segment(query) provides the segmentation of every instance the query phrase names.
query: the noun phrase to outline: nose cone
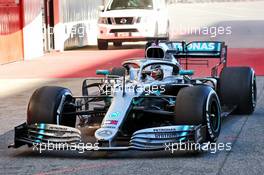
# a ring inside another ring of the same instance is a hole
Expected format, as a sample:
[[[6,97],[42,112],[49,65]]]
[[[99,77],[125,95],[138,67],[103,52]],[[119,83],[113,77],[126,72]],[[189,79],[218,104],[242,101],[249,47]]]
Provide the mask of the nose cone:
[[[95,133],[95,138],[99,141],[110,141],[114,138],[117,133],[117,130],[115,129],[105,128],[102,128],[98,129]]]

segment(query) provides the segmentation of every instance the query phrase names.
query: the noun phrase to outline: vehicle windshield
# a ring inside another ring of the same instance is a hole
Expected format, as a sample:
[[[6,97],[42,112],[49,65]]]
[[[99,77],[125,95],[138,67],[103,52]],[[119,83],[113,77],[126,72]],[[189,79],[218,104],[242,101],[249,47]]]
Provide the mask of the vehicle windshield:
[[[153,3],[152,1],[154,0],[113,0],[109,6],[107,10],[109,11],[112,10],[118,10],[135,9],[153,9]]]

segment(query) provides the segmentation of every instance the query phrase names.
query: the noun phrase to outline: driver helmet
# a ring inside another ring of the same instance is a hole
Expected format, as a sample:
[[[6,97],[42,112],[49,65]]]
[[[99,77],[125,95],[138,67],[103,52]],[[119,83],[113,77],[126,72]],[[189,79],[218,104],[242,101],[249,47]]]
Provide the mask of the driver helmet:
[[[151,75],[150,75],[153,79],[158,80],[159,80],[159,81],[163,79],[164,75],[164,73],[161,67],[162,66],[157,66],[153,67],[153,70],[151,71]]]

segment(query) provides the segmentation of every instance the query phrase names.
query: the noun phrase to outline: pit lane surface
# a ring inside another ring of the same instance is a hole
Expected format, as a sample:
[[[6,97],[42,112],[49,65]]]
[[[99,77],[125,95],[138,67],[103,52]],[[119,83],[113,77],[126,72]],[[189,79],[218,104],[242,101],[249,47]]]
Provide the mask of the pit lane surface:
[[[45,152],[41,154],[37,152],[33,152],[31,148],[24,147],[17,150],[7,149],[8,144],[13,143],[13,127],[22,123],[25,121],[27,104],[30,97],[35,88],[44,85],[55,85],[68,87],[73,91],[74,95],[80,95],[82,79],[40,79],[28,80],[31,84],[15,91],[9,91],[8,95],[0,96],[0,174],[89,174],[97,175],[102,174],[118,174],[122,175],[127,174],[208,174],[263,174],[264,170],[264,153],[263,148],[264,140],[263,136],[264,132],[264,91],[264,77],[257,77],[258,89],[258,103],[256,111],[252,116],[231,116],[223,120],[222,131],[219,139],[219,143],[232,143],[232,147],[231,151],[219,151],[214,154],[209,152],[205,152],[200,154],[195,154],[183,152],[177,152],[173,154],[164,151],[156,152],[139,152],[135,151],[107,153],[104,152],[96,153],[87,152],[82,154],[75,152],[64,151],[60,152]],[[178,18],[170,25],[177,25],[177,23],[191,22],[185,19],[197,18],[190,21],[196,26],[200,26],[200,21],[203,25],[208,21],[213,26],[216,22],[215,17],[220,21],[224,19],[228,26],[232,21],[232,26],[236,25],[233,37],[219,38],[215,39],[227,40],[229,45],[238,48],[258,48],[263,47],[263,34],[261,28],[263,28],[263,1],[258,4],[251,3],[243,5],[234,3],[220,4],[211,4],[210,8],[204,4],[192,5],[187,4],[179,5],[177,10],[170,10],[176,17],[180,17],[183,13],[180,9],[190,10],[190,12],[184,11],[185,18]],[[196,36],[188,36],[190,40],[204,39]],[[10,84],[8,88],[13,89],[15,84]],[[230,21],[231,18],[236,20]],[[199,21],[199,24],[194,23]],[[23,80],[24,83],[28,81]]]
[[[7,148],[8,144],[13,142],[13,136],[14,132],[9,130],[16,125],[24,122],[26,114],[25,114],[27,102],[34,88],[18,94],[15,94],[6,98],[1,98],[0,111],[0,123],[2,135],[0,137],[0,174],[92,174],[96,175],[103,174],[175,174],[185,173],[186,174],[261,174],[264,170],[264,153],[263,146],[264,140],[263,136],[264,132],[264,93],[264,77],[257,77],[258,89],[258,103],[256,111],[252,116],[231,116],[223,120],[222,131],[219,139],[219,143],[232,143],[232,147],[231,151],[218,151],[215,153],[205,152],[198,154],[194,154],[191,152],[174,152],[174,154],[165,151],[153,152],[142,152],[136,151],[107,153],[103,152],[87,152],[80,154],[76,152],[64,151],[38,153],[31,148],[23,147],[17,150]],[[58,85],[67,87],[73,90],[74,94],[79,95],[82,79],[70,79],[68,80],[55,80],[47,85]]]

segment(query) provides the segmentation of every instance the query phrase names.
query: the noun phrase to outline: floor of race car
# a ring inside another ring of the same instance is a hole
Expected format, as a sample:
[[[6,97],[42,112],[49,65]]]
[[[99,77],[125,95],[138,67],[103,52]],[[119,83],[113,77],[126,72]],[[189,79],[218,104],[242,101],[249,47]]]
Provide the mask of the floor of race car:
[[[75,152],[67,151],[45,152],[40,154],[31,148],[23,147],[17,150],[7,148],[8,144],[13,143],[13,134],[12,127],[24,122],[26,114],[26,106],[34,87],[22,92],[5,97],[0,98],[1,101],[0,106],[0,164],[0,174],[81,174],[91,174],[95,175],[104,174],[144,174],[174,174],[178,173],[187,174],[261,174],[264,170],[264,152],[263,148],[264,140],[263,133],[264,135],[264,77],[257,77],[258,89],[258,103],[256,111],[252,116],[231,116],[223,121],[221,134],[219,139],[219,143],[232,143],[232,147],[231,151],[219,151],[215,153],[206,152],[197,154],[182,151],[171,153],[167,151],[151,152],[144,152],[134,151],[105,153],[107,152],[86,152],[82,154]],[[57,80],[47,83],[49,85],[57,85],[69,87],[75,95],[80,95],[80,86],[83,79],[70,79],[66,80]]]

